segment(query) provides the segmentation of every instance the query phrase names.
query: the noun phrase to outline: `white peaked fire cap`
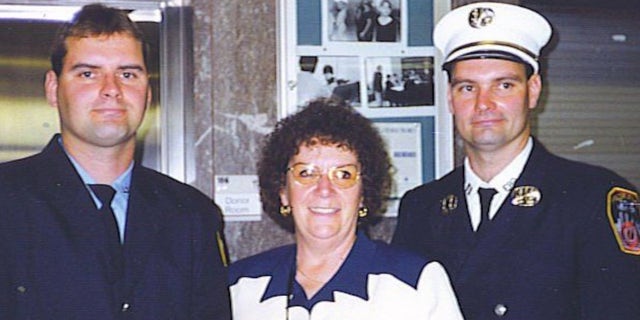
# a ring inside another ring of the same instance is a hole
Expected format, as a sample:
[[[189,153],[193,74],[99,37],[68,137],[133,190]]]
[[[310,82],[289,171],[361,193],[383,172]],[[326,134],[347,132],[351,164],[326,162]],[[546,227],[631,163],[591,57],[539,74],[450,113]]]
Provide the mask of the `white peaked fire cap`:
[[[539,64],[538,59],[541,49],[549,42],[552,32],[551,25],[543,16],[529,9],[515,5],[489,2],[478,2],[459,7],[446,14],[438,23],[434,29],[434,44],[443,54],[445,58],[445,67],[452,62],[462,60],[487,58],[511,60],[528,64],[533,68],[534,73],[539,72]]]

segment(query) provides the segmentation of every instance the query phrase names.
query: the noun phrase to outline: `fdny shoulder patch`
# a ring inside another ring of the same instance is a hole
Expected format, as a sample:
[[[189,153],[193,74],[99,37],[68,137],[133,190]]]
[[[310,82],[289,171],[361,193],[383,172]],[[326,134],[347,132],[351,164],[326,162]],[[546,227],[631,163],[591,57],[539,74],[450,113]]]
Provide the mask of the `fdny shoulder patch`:
[[[640,205],[638,193],[634,191],[618,187],[614,187],[609,192],[607,198],[607,213],[609,221],[619,246],[622,251],[629,254],[640,255],[640,212],[639,214]]]

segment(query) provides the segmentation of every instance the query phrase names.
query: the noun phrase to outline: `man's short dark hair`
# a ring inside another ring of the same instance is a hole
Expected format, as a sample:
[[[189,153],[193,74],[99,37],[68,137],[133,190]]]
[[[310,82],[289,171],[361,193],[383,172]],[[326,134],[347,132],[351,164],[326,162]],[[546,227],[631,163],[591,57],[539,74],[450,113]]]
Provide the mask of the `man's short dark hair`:
[[[50,58],[52,70],[59,76],[63,67],[63,60],[67,53],[66,40],[71,37],[75,37],[82,38],[118,34],[118,33],[130,35],[142,44],[145,67],[147,66],[148,45],[141,30],[138,27],[128,16],[129,11],[108,7],[101,4],[90,4],[82,7],[80,11],[76,13],[71,21],[61,26],[57,33],[53,43]]]

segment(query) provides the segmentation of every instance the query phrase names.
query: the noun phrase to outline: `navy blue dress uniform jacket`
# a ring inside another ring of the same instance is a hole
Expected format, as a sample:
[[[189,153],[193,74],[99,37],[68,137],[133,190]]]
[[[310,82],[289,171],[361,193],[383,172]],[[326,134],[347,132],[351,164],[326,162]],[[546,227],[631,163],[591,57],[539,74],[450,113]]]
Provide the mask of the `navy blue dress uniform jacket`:
[[[633,188],[624,179],[605,169],[560,158],[549,153],[538,141],[534,140],[534,147],[527,163],[513,190],[534,186],[540,193],[540,201],[531,207],[513,203],[513,194],[509,196],[501,206],[487,230],[477,237],[472,229],[464,193],[464,169],[460,167],[438,180],[408,191],[401,200],[398,222],[392,243],[409,248],[441,262],[449,273],[465,319],[546,319],[570,320],[575,319],[640,319],[640,256],[623,252],[608,218],[607,207],[607,195],[614,187]],[[640,224],[635,220],[636,229]]]
[[[135,164],[132,173],[124,247],[124,273],[120,279],[113,278],[106,263],[102,226],[90,194],[55,136],[42,152],[34,156],[0,165],[0,319],[102,320],[121,319],[230,319],[230,310],[225,268],[219,250],[217,234],[221,228],[220,212],[210,199],[195,189],[149,169]]]

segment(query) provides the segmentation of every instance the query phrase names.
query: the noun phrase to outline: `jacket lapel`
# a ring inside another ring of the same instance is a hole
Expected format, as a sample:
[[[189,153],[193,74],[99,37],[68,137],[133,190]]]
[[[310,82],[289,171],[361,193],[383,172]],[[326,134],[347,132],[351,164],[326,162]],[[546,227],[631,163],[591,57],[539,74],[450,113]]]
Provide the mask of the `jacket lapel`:
[[[85,240],[96,239],[95,235],[101,233],[101,223],[97,214],[97,210],[86,187],[59,143],[57,134],[48,144],[40,155],[43,164],[37,168],[35,173],[37,190],[44,201],[53,207],[51,211],[59,221],[67,237],[71,239],[71,243],[79,245],[93,245]]]
[[[145,183],[144,172],[137,166],[135,166],[132,173],[132,177],[130,189],[131,191],[128,202],[127,217],[127,222],[125,234],[124,250],[126,269],[125,282],[127,287],[131,289],[139,282],[142,277],[149,257],[160,240],[160,233],[164,220],[162,201],[154,191],[154,186],[149,186]]]
[[[85,260],[86,265],[97,267],[88,271],[89,273],[96,272],[103,275],[107,280],[112,279],[109,259],[106,251],[104,227],[90,194],[59,142],[59,135],[55,135],[49,143],[40,154],[36,155],[34,159],[32,190],[24,191],[32,193],[50,208],[37,214],[47,214],[51,217],[43,217],[42,221],[54,221],[60,228],[51,228],[52,232],[60,235],[50,239],[60,248],[72,248],[69,252],[80,255],[71,258]]]
[[[474,233],[471,226],[464,189],[464,171],[462,167],[459,167],[446,178],[446,183],[440,192],[440,199],[436,204],[437,207],[429,209],[429,212],[438,212],[440,216],[438,218],[441,222],[431,224],[439,229],[432,230],[434,236],[429,238],[437,239],[438,243],[442,243],[445,249],[440,254],[445,256],[444,260],[449,262],[446,268],[456,274],[464,265],[466,260],[472,252],[475,244]]]

